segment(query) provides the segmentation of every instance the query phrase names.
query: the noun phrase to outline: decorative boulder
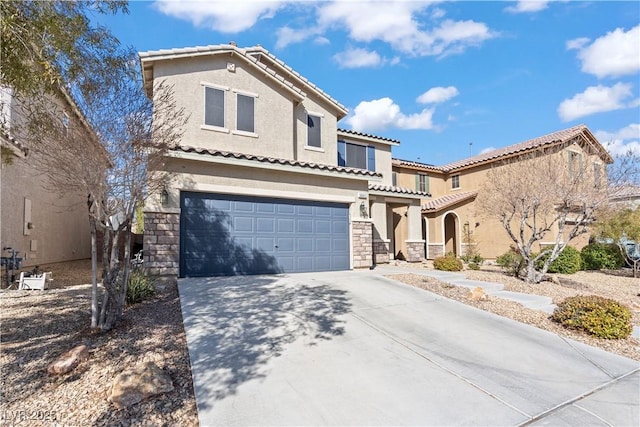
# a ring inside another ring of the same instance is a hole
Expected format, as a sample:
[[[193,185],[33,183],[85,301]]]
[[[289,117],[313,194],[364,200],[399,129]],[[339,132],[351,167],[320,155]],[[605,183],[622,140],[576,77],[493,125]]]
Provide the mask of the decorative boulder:
[[[487,295],[482,287],[476,287],[469,292],[468,297],[470,299],[476,301],[485,301],[489,299],[488,295]]]
[[[155,395],[172,391],[174,387],[168,374],[161,369],[153,362],[147,362],[133,369],[127,370],[121,373],[114,379],[108,400],[114,404],[119,409],[133,405],[143,400]]]
[[[80,345],[59,356],[56,360],[49,365],[47,371],[53,375],[60,375],[68,373],[77,367],[80,362],[88,359],[89,355],[88,349],[86,345]]]

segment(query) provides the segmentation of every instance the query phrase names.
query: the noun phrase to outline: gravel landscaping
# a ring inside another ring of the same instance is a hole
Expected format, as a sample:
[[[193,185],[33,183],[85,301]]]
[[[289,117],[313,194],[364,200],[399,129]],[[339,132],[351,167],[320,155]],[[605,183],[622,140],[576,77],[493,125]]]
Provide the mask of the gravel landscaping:
[[[189,359],[176,284],[166,284],[154,298],[126,309],[123,321],[113,330],[107,333],[97,333],[90,330],[90,280],[90,263],[85,260],[41,267],[41,271],[53,271],[54,280],[52,289],[45,291],[0,290],[0,340],[2,348],[0,355],[0,424],[32,426],[68,425],[117,426],[139,425],[168,426],[197,426],[198,422]],[[119,411],[106,400],[114,378],[122,371],[151,360],[170,376],[175,389]],[[88,345],[91,357],[68,374],[55,377],[47,373],[47,366],[61,354],[80,344]]]
[[[479,271],[469,270],[462,272],[470,279],[504,284],[505,290],[547,296],[557,303],[570,296],[579,295],[597,295],[615,300],[628,306],[633,314],[632,324],[640,327],[640,279],[623,276],[616,272],[590,272],[582,271],[572,275],[556,275],[561,284],[546,281],[536,284],[529,284],[503,273],[497,268],[487,267]],[[496,314],[552,332],[587,344],[640,361],[640,341],[632,337],[620,340],[599,339],[582,332],[568,329],[550,320],[547,313],[526,308],[515,302],[492,296],[483,301],[476,301],[469,298],[469,289],[448,284],[432,278],[416,274],[397,274],[389,277],[394,279]],[[428,264],[413,264],[412,267],[422,269],[429,268]]]
[[[136,425],[163,426],[197,426],[198,422],[189,359],[176,283],[163,283],[154,299],[126,308],[123,321],[108,334],[90,331],[90,264],[88,260],[40,267],[41,271],[53,271],[54,282],[48,291],[0,290],[0,417],[0,424],[34,426],[65,425],[121,426]],[[487,267],[480,271],[464,271],[470,279],[502,283],[507,290],[549,296],[557,303],[568,296],[580,294],[594,294],[614,299],[630,307],[634,313],[633,323],[640,326],[640,280],[601,272],[582,272],[569,276],[561,276],[561,284],[546,282],[536,285],[530,285],[504,274],[495,268]],[[640,341],[630,338],[623,340],[604,340],[566,329],[550,320],[545,312],[527,309],[517,303],[494,297],[484,301],[469,300],[469,289],[454,286],[418,274],[397,274],[394,279],[497,314],[640,361]],[[122,371],[149,361],[154,362],[170,376],[175,389],[124,409],[116,409],[107,399],[114,378]],[[91,356],[68,374],[53,377],[47,373],[47,366],[61,354],[80,344],[88,345]],[[424,269],[428,264],[411,266]]]

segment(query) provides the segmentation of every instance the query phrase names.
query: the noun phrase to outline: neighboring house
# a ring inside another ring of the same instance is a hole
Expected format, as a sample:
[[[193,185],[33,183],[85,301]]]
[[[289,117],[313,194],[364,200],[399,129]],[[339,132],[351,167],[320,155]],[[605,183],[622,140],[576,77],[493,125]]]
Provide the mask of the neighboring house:
[[[387,262],[401,251],[406,260],[417,261],[424,258],[420,201],[429,193],[394,186],[392,180],[391,149],[399,141],[338,129],[337,122],[348,114],[345,107],[260,46],[244,48],[229,44],[146,52],[140,53],[146,91],[152,98],[154,82],[163,80],[173,86],[176,104],[191,114],[183,138],[167,157],[166,170],[173,174],[163,193],[154,195],[145,206],[144,263],[155,273],[184,276],[207,276],[260,273],[317,271],[372,267],[374,263]]]
[[[618,206],[623,206],[628,207],[634,209],[640,207],[640,185],[626,184],[627,185],[622,185],[615,188],[611,188],[611,192],[610,199],[611,203]]]
[[[437,166],[397,159],[393,159],[393,170],[398,184],[429,192],[434,196],[430,199],[424,199],[422,208],[423,222],[423,237],[426,242],[426,257],[432,259],[450,252],[459,256],[466,253],[469,242],[476,245],[480,254],[486,258],[495,258],[508,250],[512,242],[503,228],[497,220],[483,217],[476,209],[475,201],[487,178],[487,172],[493,167],[499,167],[500,162],[544,149],[552,155],[560,155],[568,159],[567,167],[594,167],[594,176],[600,176],[605,179],[605,165],[614,161],[586,126],[580,125],[574,127],[441,166]],[[571,243],[579,247],[587,243],[588,236],[584,234]]]
[[[18,139],[12,130],[23,120],[20,109],[10,90],[0,88],[1,119],[0,139],[2,150],[2,161],[0,167],[0,243],[2,250],[2,256],[9,256],[10,252],[4,249],[10,247],[19,252],[19,257],[23,258],[22,266],[31,266],[86,258],[90,258],[90,233],[87,210],[87,195],[70,192],[58,192],[52,191],[48,177],[34,154],[34,149]],[[66,104],[65,112],[60,118],[63,123],[73,122],[75,108]]]

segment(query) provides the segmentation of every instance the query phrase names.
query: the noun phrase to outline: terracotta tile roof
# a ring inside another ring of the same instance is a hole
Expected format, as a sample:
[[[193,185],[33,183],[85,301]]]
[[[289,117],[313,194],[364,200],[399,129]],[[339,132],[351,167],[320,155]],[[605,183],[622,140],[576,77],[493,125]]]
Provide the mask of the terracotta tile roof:
[[[363,169],[344,167],[293,160],[247,154],[195,147],[185,146],[178,146],[172,149],[174,151],[181,151],[187,153],[194,153],[202,155],[207,155],[217,157],[230,158],[253,161],[261,163],[277,164],[296,167],[335,172],[341,172],[355,175],[381,178],[383,174]]]
[[[29,149],[23,144],[17,141],[9,132],[6,128],[2,127],[0,130],[0,135],[5,142],[9,144],[14,148],[22,152],[25,156],[29,154]]]
[[[385,137],[382,137],[357,131],[340,128],[338,128],[338,133],[343,133],[367,138],[382,141],[380,142],[385,142],[395,144],[400,144],[400,141],[398,140]]]
[[[448,207],[452,206],[463,201],[474,198],[478,195],[477,191],[473,191],[471,192],[467,192],[451,194],[440,197],[429,201],[423,205],[422,210],[424,212],[436,212]]]
[[[394,158],[393,157],[392,162],[392,166],[406,166],[432,171],[445,172],[442,168],[434,165],[428,164],[412,161]]]
[[[554,144],[567,142],[581,136],[587,139],[600,153],[606,160],[612,161],[610,156],[585,125],[581,124],[573,127],[555,132],[529,140],[516,144],[494,150],[472,157],[444,165],[440,167],[444,171],[449,172],[480,163],[484,163],[517,154],[522,153],[545,146]]]
[[[417,191],[402,187],[396,186],[386,186],[378,184],[369,184],[369,191],[378,191],[399,194],[411,195],[425,197],[431,197],[431,193],[425,192]]]
[[[615,201],[636,199],[640,199],[640,185],[627,184],[625,185],[621,185],[615,188],[610,188],[610,198]]]
[[[514,155],[520,154],[546,146],[568,142],[579,137],[583,137],[601,156],[606,162],[612,162],[613,160],[596,138],[585,125],[579,125],[574,127],[562,130],[516,144],[487,152],[479,155],[464,159],[440,166],[399,159],[393,159],[391,163],[395,166],[405,166],[427,171],[431,171],[449,173],[478,164],[487,163]]]

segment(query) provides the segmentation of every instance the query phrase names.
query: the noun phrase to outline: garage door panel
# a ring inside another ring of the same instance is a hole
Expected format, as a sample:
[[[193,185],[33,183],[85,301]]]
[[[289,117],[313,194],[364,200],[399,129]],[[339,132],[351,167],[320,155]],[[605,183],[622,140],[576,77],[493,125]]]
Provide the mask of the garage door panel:
[[[248,217],[238,216],[233,219],[233,232],[254,232],[254,221],[252,217]]]
[[[229,195],[182,192],[181,196],[180,271],[181,276],[206,276],[337,270],[350,268],[348,204],[272,199]]]

